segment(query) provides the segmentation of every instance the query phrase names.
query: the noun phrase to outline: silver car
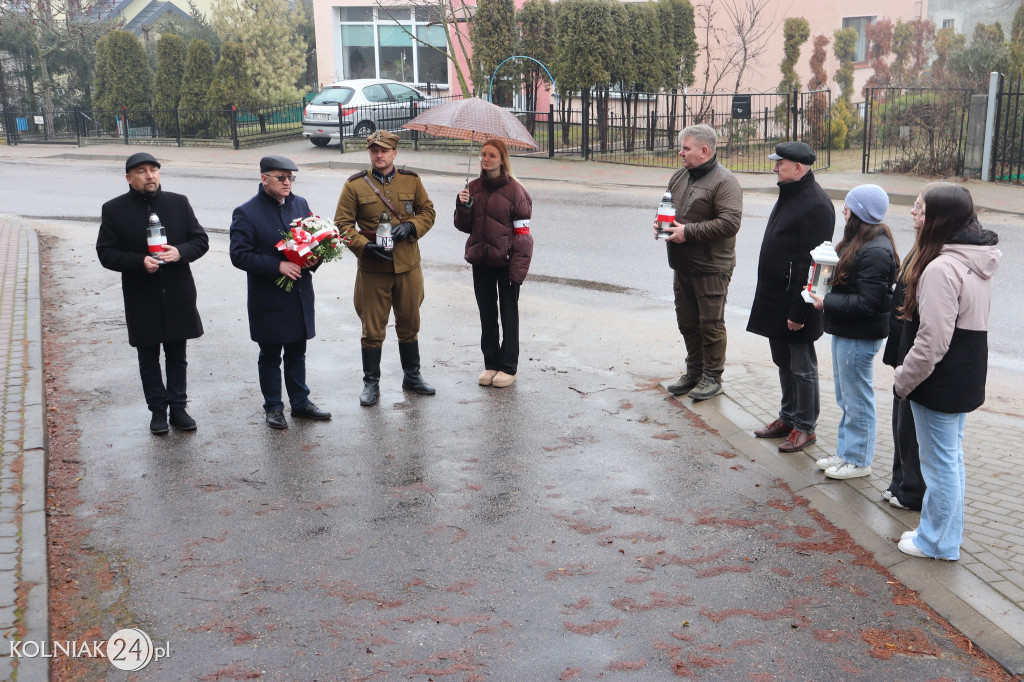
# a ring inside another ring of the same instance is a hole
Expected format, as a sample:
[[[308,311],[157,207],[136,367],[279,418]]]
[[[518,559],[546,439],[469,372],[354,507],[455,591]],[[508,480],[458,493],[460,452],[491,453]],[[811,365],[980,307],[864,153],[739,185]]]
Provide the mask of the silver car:
[[[339,141],[339,130],[344,130],[346,136],[360,138],[368,136],[378,129],[397,131],[411,118],[414,110],[418,112],[437,104],[440,100],[428,96],[416,89],[395,81],[383,79],[358,79],[337,82],[323,88],[305,107],[303,115],[303,137],[308,138],[315,146],[324,146],[333,141]],[[339,106],[341,118],[339,129]]]

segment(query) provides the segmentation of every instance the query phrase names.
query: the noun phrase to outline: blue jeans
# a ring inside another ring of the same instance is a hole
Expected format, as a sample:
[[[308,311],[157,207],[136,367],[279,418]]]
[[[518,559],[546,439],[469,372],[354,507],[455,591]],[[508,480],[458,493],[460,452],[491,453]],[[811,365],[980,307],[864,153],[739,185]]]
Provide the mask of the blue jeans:
[[[963,449],[963,438],[966,413],[945,413],[932,410],[911,400],[911,407],[915,421],[922,473],[927,487],[924,496],[918,533],[913,543],[922,551],[932,557],[950,560],[959,559],[964,522],[965,471]]]
[[[877,421],[873,379],[874,359],[882,344],[882,339],[857,339],[833,336],[831,344],[836,401],[842,412],[838,427],[838,439],[837,454],[842,460],[861,467],[872,464],[875,447]]]
[[[308,398],[310,391],[305,381],[305,362],[306,340],[297,342],[286,344],[259,344],[260,348],[258,364],[260,387],[264,397],[264,408],[266,412],[281,411],[283,407],[281,388],[281,363],[283,350],[284,372],[284,382],[292,409],[303,409],[311,403]]]

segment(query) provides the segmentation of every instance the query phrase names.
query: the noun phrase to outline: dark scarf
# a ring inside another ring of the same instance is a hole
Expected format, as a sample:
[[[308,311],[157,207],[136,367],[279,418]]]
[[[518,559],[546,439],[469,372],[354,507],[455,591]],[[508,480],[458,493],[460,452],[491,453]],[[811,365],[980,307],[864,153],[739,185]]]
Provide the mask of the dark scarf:
[[[697,180],[711,172],[717,163],[717,154],[707,161],[703,164],[695,168],[689,170],[690,179],[694,181]]]

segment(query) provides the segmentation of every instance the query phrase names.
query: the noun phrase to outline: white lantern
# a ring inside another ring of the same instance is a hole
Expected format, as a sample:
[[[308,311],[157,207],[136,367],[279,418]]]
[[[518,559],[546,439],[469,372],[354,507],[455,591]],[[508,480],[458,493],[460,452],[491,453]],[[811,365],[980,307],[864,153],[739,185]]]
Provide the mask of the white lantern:
[[[830,241],[826,241],[810,252],[812,263],[809,271],[807,285],[801,293],[803,299],[809,303],[813,303],[810,293],[823,297],[831,291],[834,271],[839,261],[839,257]]]
[[[162,266],[163,262],[160,256],[164,252],[164,248],[168,243],[165,229],[156,213],[149,214],[147,230],[147,246],[149,255],[155,258]]]

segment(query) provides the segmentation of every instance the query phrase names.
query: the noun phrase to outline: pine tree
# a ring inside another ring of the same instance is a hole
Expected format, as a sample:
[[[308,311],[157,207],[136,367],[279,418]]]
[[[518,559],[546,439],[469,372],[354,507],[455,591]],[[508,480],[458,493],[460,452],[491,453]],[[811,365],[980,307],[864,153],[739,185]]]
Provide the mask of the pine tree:
[[[255,94],[260,104],[275,104],[300,101],[301,97],[297,84],[304,79],[306,67],[306,45],[300,34],[301,8],[293,5],[287,0],[215,0],[212,12],[214,26],[223,40],[235,42],[243,47],[245,58],[251,72]]]
[[[183,37],[172,34],[162,34],[157,41],[157,68],[154,87],[153,100],[154,116],[158,127],[165,135],[176,134],[177,120],[175,111],[179,103],[186,56],[186,45]]]
[[[188,47],[181,87],[181,97],[179,101],[179,116],[183,135],[193,136],[205,134],[210,121],[207,108],[209,91],[213,76],[214,60],[213,50],[206,42],[197,39],[192,41]]]
[[[230,41],[226,41],[221,44],[221,57],[215,68],[213,80],[209,89],[207,108],[214,112],[225,111],[233,105],[239,110],[248,109],[256,105],[256,100],[251,83],[252,79],[245,64],[245,51],[242,46]],[[224,134],[228,116],[220,117],[215,114],[212,127],[215,133]]]
[[[150,109],[152,75],[143,45],[134,34],[118,30],[109,33],[97,42],[97,54],[93,101],[95,112],[120,112],[124,106],[129,110],[146,110]]]

